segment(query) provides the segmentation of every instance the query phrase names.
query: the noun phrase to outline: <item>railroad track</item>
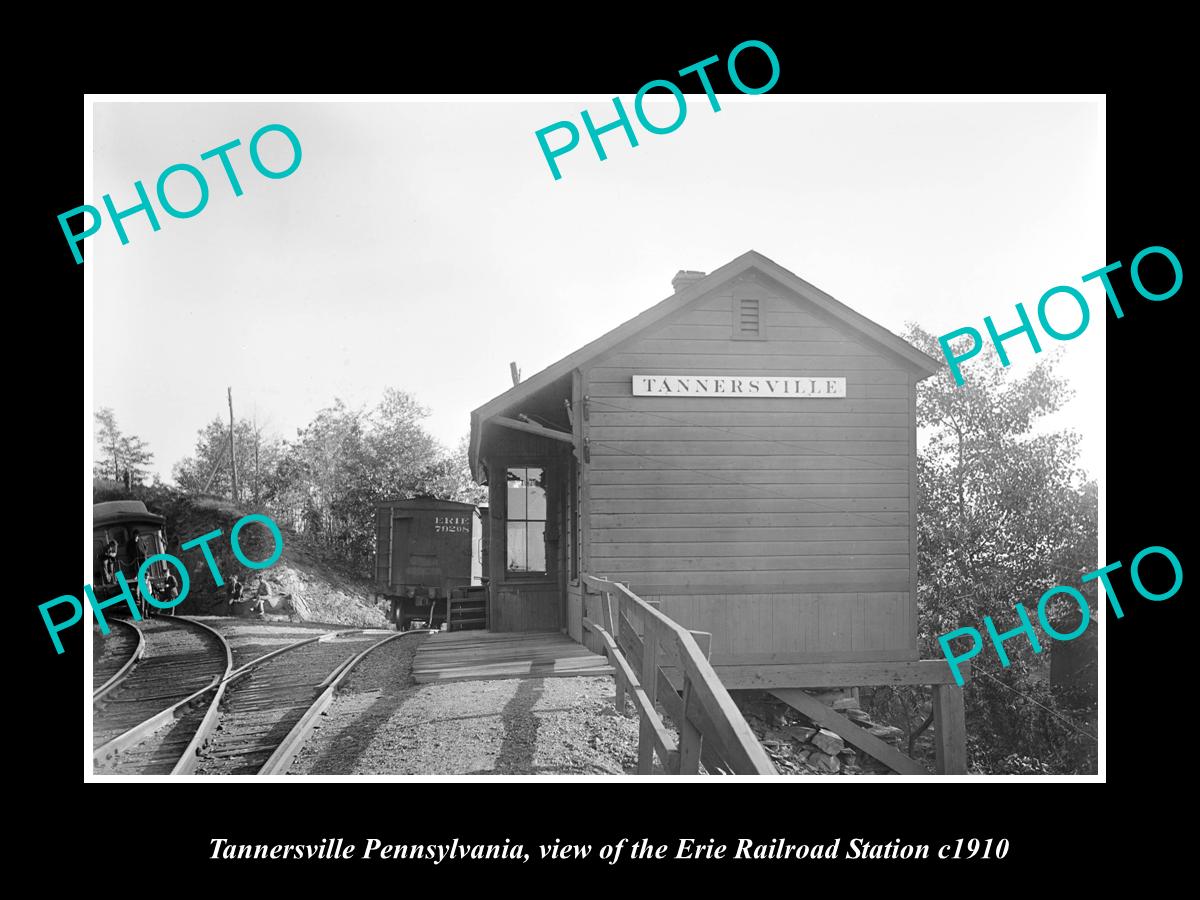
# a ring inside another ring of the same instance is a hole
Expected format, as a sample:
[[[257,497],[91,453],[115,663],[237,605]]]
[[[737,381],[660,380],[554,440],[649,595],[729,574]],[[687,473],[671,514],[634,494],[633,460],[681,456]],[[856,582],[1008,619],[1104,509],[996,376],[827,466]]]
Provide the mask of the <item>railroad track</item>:
[[[231,646],[234,670],[240,670],[248,663],[255,661],[280,648],[297,644],[306,639],[315,639],[330,633],[347,631],[348,626],[311,623],[279,622],[267,622],[229,617],[197,617],[197,621],[207,624],[222,635]]]
[[[329,627],[273,627],[218,618],[211,624],[183,617],[142,621],[136,629],[143,661],[123,666],[123,678],[110,678],[104,697],[95,703],[96,771],[108,774],[282,774],[305,742],[343,677],[369,652],[401,634],[358,630],[331,631]],[[132,636],[126,635],[125,644],[134,645]]]
[[[212,628],[181,616],[143,619],[135,626],[143,642],[140,658],[119,679],[93,701],[94,766],[97,772],[125,774],[170,774],[193,739],[216,714],[210,708],[219,698],[221,685],[232,669],[232,658],[228,642]]]
[[[93,703],[111,691],[128,675],[145,650],[145,641],[140,631],[131,623],[122,619],[111,619],[112,628],[107,636],[100,634],[98,627],[93,636]]]
[[[267,658],[259,658],[234,674],[222,702],[218,724],[198,751],[194,772],[203,775],[283,774],[331,699],[341,678],[368,653],[403,633],[356,631],[336,632],[276,651]]]

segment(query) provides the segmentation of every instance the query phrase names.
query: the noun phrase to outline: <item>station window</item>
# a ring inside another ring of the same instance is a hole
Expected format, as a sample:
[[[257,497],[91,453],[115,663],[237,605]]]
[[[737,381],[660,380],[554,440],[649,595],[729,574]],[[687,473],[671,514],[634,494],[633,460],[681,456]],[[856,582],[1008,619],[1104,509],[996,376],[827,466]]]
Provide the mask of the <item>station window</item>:
[[[545,537],[547,520],[547,505],[544,468],[521,466],[508,468],[506,473],[507,493],[507,572],[515,574],[547,574],[547,558]]]

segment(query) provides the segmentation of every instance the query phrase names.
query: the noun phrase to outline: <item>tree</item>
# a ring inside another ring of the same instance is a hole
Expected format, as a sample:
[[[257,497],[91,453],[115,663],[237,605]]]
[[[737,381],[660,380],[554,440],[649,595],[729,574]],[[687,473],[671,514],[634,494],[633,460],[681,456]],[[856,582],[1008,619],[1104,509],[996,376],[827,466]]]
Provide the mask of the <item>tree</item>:
[[[254,422],[238,420],[236,435],[240,484],[249,486],[242,499],[252,496],[280,522],[311,537],[350,562],[363,562],[375,552],[375,508],[381,500],[424,496],[480,503],[487,493],[472,481],[467,463],[467,443],[465,437],[452,452],[445,449],[422,425],[429,412],[411,393],[388,387],[379,403],[370,409],[348,407],[339,398],[323,409],[289,441],[265,440]],[[208,492],[227,496],[231,488],[228,470],[228,427],[219,416],[198,433],[195,455],[177,463],[173,474],[181,489],[193,494],[202,490],[211,473],[217,471]],[[257,479],[253,476],[256,446],[259,454]]]
[[[408,496],[423,492],[422,474],[445,453],[434,438],[425,431],[421,423],[429,414],[429,410],[418,403],[410,393],[387,387],[381,402],[372,410],[370,431],[366,443],[371,480],[369,490],[381,498]]]
[[[95,438],[96,449],[93,476],[99,478],[109,478],[114,481],[122,481],[127,470],[131,484],[141,484],[149,475],[149,465],[154,458],[145,441],[135,435],[127,435],[121,432],[113,410],[109,408],[102,408],[94,414],[97,427]]]
[[[1016,376],[992,358],[977,357],[963,386],[940,372],[918,386],[917,419],[925,444],[918,457],[920,501],[918,509],[921,643],[926,657],[942,657],[936,636],[960,627],[983,629],[983,616],[991,616],[1000,632],[1020,625],[1013,607],[1019,602],[1032,609],[1046,589],[1059,585],[1080,586],[1080,576],[1097,568],[1097,489],[1079,465],[1079,435],[1071,430],[1049,428],[1047,421],[1070,396],[1065,382],[1054,373],[1058,357],[1047,357],[1025,376]],[[1095,745],[1042,714],[1023,695],[1060,710],[1069,707],[1075,719],[1093,714],[1095,698],[1059,695],[1049,687],[1044,671],[1048,654],[1035,655],[1028,641],[1021,637],[1004,644],[1012,663],[1008,668],[976,658],[976,676],[966,690],[969,730],[992,766],[1017,753],[1069,770],[1094,763]],[[934,336],[911,324],[904,338],[937,359],[942,355]],[[1063,598],[1049,610],[1052,622],[1064,617],[1077,623],[1079,613],[1071,599]],[[1084,591],[1095,614],[1094,585]]]
[[[475,482],[469,466],[468,453],[469,435],[464,435],[453,450],[447,452],[426,469],[423,475],[424,488],[422,492],[443,499],[454,500],[478,505],[487,502],[488,490]]]
[[[218,415],[198,432],[194,455],[178,462],[173,468],[172,475],[177,485],[184,491],[194,494],[203,492],[211,474],[212,480],[206,492],[218,496],[232,496],[232,476],[229,457],[229,429],[227,420]],[[244,419],[237,419],[235,425],[237,461],[241,499],[259,505],[263,491],[261,473],[269,470],[274,466],[279,450],[279,442],[264,435],[257,423]]]

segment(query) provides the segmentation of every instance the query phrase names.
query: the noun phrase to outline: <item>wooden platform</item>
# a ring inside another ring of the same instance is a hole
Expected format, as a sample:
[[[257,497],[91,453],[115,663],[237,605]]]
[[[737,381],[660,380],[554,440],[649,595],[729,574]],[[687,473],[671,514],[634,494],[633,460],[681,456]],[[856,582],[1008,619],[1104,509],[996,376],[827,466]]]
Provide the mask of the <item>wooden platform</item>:
[[[418,683],[436,683],[456,681],[577,676],[611,675],[613,671],[605,658],[591,652],[560,632],[517,632],[459,631],[434,634],[418,648],[413,665],[413,676]]]

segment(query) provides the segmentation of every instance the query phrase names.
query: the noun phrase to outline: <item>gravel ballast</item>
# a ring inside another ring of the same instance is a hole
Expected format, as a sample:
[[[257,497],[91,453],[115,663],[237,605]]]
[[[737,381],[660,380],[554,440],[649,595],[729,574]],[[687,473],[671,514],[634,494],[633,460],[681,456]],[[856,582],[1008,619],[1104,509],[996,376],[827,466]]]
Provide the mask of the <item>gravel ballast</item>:
[[[424,635],[399,638],[367,657],[349,676],[315,732],[291,766],[290,774],[452,775],[636,774],[638,727],[636,716],[618,716],[613,703],[614,685],[612,677],[564,677],[416,684],[411,677],[412,658]]]

